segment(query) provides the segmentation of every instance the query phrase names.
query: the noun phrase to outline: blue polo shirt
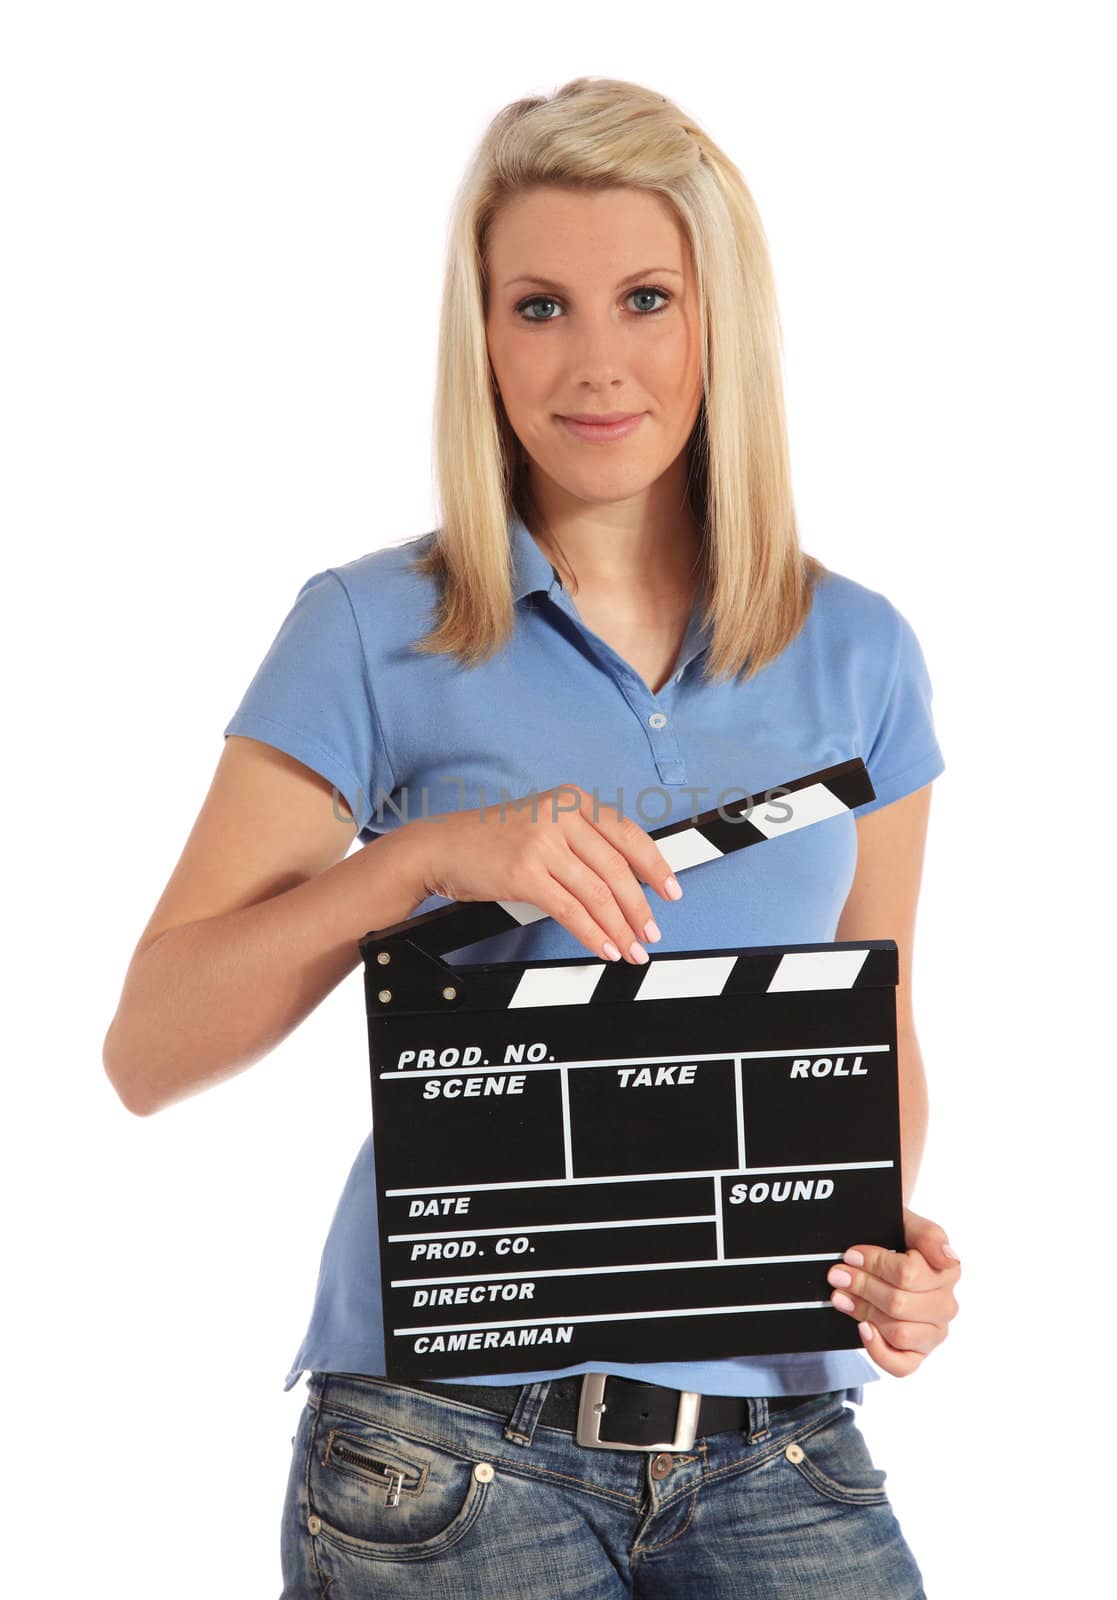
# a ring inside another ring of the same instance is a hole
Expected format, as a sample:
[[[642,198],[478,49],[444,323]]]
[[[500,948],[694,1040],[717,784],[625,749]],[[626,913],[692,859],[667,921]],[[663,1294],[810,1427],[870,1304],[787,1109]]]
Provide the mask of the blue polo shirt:
[[[432,533],[316,573],[304,583],[225,731],[276,746],[329,780],[346,800],[365,846],[414,817],[478,807],[573,782],[652,829],[857,756],[865,761],[877,797],[867,805],[684,872],[678,903],[647,893],[663,937],[653,951],[831,941],[852,882],[857,852],[855,818],[921,788],[945,768],[933,726],[931,686],[919,644],[908,622],[883,595],[836,573],[822,576],[803,630],[781,655],[748,683],[706,681],[699,600],[669,679],[658,694],[579,615],[576,604],[521,520],[508,522],[514,562],[514,634],[505,649],[477,668],[465,669],[452,657],[411,652],[433,620],[434,581],[410,571],[410,563],[434,541]],[[358,1149],[325,1240],[310,1323],[284,1384],[289,1390],[307,1369],[385,1375],[372,1132]],[[854,1400],[879,1372],[858,1349],[658,1363],[588,1362],[511,1374],[463,1374],[451,1381],[515,1384],[597,1369],[706,1394],[767,1395],[845,1389]],[[450,963],[583,957],[586,948],[549,918],[483,940],[447,956]],[[367,1071],[363,1007],[354,1015],[353,1070]],[[449,902],[432,895],[414,914]]]

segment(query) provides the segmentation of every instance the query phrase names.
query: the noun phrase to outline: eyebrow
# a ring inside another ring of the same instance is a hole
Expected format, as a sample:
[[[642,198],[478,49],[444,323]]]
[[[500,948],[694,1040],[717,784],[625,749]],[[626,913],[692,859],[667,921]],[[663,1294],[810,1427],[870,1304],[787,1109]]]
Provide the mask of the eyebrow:
[[[526,274],[518,276],[506,281],[503,287],[508,288],[520,283],[534,284],[563,293],[567,292],[564,286],[555,281],[539,275]],[[620,288],[655,274],[669,274],[680,278],[684,275],[675,268],[664,266],[653,266],[638,271],[620,280],[616,287]]]

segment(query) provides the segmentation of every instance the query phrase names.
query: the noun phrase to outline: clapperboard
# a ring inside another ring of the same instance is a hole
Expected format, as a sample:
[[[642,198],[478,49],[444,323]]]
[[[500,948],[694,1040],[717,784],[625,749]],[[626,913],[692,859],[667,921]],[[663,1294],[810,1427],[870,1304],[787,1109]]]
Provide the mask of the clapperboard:
[[[539,908],[519,902],[454,903],[366,935],[359,943],[364,961],[387,1376],[400,1381],[534,1370],[605,1360],[641,1363],[861,1346],[855,1322],[830,1305],[827,1267],[857,1240],[903,1249],[896,1030],[897,946],[890,940],[650,953],[647,965],[580,958],[450,965],[439,957],[544,916]],[[854,759],[781,785],[766,806],[748,797],[649,832],[674,872],[690,870],[844,812],[875,797],[864,762]]]

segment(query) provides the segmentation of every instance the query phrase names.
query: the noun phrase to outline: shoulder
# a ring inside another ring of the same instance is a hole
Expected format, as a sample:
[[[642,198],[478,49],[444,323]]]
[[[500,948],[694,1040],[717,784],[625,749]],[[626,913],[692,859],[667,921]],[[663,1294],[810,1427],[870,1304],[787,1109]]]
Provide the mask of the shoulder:
[[[377,549],[346,562],[333,565],[328,570],[336,574],[354,594],[362,594],[368,589],[390,584],[398,589],[412,586],[429,587],[431,580],[412,571],[413,562],[430,552],[436,536],[434,532],[427,532]]]
[[[430,531],[331,566],[307,580],[305,587],[329,583],[346,600],[367,647],[382,649],[411,642],[429,629],[437,596],[435,579],[415,570],[414,563],[432,549],[436,535]]]
[[[831,668],[842,668],[847,678],[877,685],[893,673],[902,650],[915,644],[914,634],[904,614],[888,596],[846,575],[827,569],[818,578],[803,635],[811,652],[820,655]]]
[[[428,532],[370,552],[346,562],[333,565],[325,570],[338,579],[354,601],[366,606],[380,605],[386,609],[398,604],[410,602],[427,603],[434,596],[433,579],[414,571],[414,562],[431,551],[435,538],[434,532]]]
[[[937,740],[932,705],[933,687],[921,645],[908,619],[895,603],[882,593],[842,575],[834,574],[818,587],[814,637],[816,653],[811,659],[815,682],[827,685],[820,693],[829,697],[831,714],[852,718],[856,753],[863,755],[877,796],[872,803],[855,809],[859,817],[923,786],[944,771],[944,760]]]
[[[893,640],[903,619],[898,609],[886,595],[844,574],[827,569],[820,576],[815,589],[810,619],[818,630],[827,634]]]

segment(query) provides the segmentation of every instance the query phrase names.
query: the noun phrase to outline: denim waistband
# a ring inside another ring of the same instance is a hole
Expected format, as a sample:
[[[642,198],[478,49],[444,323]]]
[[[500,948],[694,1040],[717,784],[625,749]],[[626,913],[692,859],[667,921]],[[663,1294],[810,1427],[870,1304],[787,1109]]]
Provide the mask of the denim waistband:
[[[366,1374],[314,1371],[309,1372],[307,1387],[314,1405],[343,1412],[351,1407],[355,1415],[375,1416],[387,1425],[408,1427],[467,1451],[476,1447],[479,1439],[497,1445],[503,1441],[528,1449],[537,1438],[537,1429],[543,1429],[548,1440],[579,1457],[626,1456],[626,1452],[584,1448],[576,1443],[571,1429],[552,1422],[544,1416],[550,1389],[557,1385],[580,1387],[581,1377],[538,1381],[521,1385],[497,1386],[500,1409],[466,1397],[469,1389],[489,1386],[446,1385],[440,1390],[421,1388]],[[740,1440],[761,1445],[775,1431],[795,1430],[844,1400],[844,1389],[809,1395],[732,1397],[742,1404],[740,1427],[709,1435],[710,1439]]]

